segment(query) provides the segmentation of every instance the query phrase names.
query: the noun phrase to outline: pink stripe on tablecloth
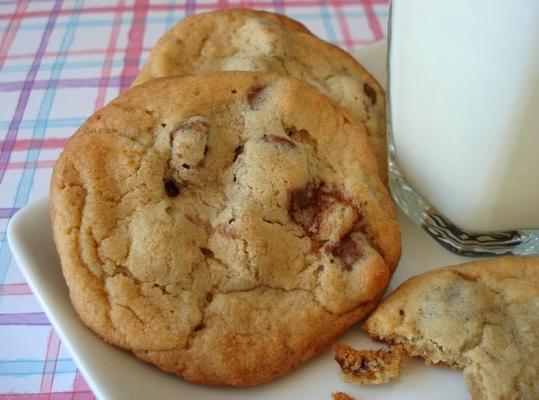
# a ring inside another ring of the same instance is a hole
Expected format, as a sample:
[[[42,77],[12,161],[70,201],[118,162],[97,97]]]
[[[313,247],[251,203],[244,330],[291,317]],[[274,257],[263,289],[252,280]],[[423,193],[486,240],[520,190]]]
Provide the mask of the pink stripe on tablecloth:
[[[372,5],[373,1],[369,0],[359,0],[365,11],[368,21],[369,26],[373,34],[375,42],[376,41],[384,38],[384,34],[378,18],[377,18]],[[382,3],[385,4],[387,3]]]
[[[29,286],[25,283],[12,283],[10,284],[4,284],[0,285],[0,296],[25,295],[29,295],[33,293],[32,292]]]
[[[73,400],[91,400],[95,399],[95,398],[90,390],[83,392],[75,392],[69,391],[63,392],[41,393],[2,394],[0,394],[0,400]]]
[[[121,10],[125,7],[125,0],[121,0],[115,12],[112,24],[112,28],[108,46],[105,53],[105,58],[101,74],[101,78],[99,84],[99,88],[94,107],[95,110],[102,108],[104,104],[109,81],[111,76],[112,64],[116,50],[121,26],[122,12]]]
[[[45,356],[45,360],[43,368],[40,388],[40,392],[43,393],[51,394],[54,383],[55,372],[56,370],[57,360],[61,343],[59,338],[54,329],[51,328],[50,332]]]
[[[338,0],[330,0],[330,4],[334,6],[337,19],[344,41],[344,46],[347,50],[351,51],[354,47],[354,46],[346,18],[343,13],[341,6]]]
[[[149,5],[148,0],[136,0],[134,7],[134,16],[131,28],[128,35],[128,43],[124,59],[124,67],[121,74],[120,89],[123,90],[127,88],[135,77],[139,70],[140,57],[143,50],[143,44],[144,34],[146,27],[146,17]]]
[[[31,161],[27,162],[9,162],[5,169],[10,170],[30,169],[35,168],[40,169],[53,168],[56,162],[55,160],[40,160],[35,162]]]
[[[91,390],[90,389],[80,373],[80,372],[81,371],[77,370],[73,384],[73,389],[72,396],[70,400],[86,400],[86,397],[82,397],[85,395],[79,395],[79,393],[87,393]]]
[[[21,19],[16,17],[17,16],[25,13],[28,6],[28,1],[22,0],[17,2],[17,6],[14,14],[14,18],[10,20],[8,25],[4,32],[5,33],[0,44],[0,70],[4,64],[9,50],[13,42],[20,25]]]
[[[13,146],[13,151],[18,151],[36,149],[59,149],[64,148],[67,143],[69,139],[67,138],[58,138],[51,137],[43,139],[17,139]],[[0,146],[2,146],[4,142],[0,140]]]

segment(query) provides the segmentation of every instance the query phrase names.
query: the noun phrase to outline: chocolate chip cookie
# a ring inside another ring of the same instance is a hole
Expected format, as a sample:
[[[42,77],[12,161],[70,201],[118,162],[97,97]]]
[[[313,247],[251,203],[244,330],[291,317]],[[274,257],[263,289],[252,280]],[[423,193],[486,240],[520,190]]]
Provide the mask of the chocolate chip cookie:
[[[274,379],[317,354],[374,307],[387,285],[400,255],[400,236],[389,194],[376,173],[375,159],[362,127],[352,124],[345,113],[304,82],[283,76],[259,73],[224,72],[201,76],[160,78],[132,88],[92,116],[70,140],[55,167],[51,185],[51,214],[54,236],[73,305],[83,322],[108,342],[133,352],[136,356],[192,381],[217,385],[251,385]]]
[[[365,324],[366,331],[375,338],[403,345],[409,355],[423,357],[428,363],[441,363],[463,370],[473,400],[526,399],[539,399],[539,307],[539,258],[505,257],[498,259],[442,268],[415,277],[405,282],[383,302]]]
[[[374,148],[380,174],[384,183],[387,178],[387,164],[384,93],[374,78],[351,56],[339,48],[316,37],[298,22],[284,16],[268,12],[240,9],[229,9],[195,15],[181,21],[164,35],[153,48],[148,60],[133,83],[138,84],[153,78],[174,75],[186,75],[220,71],[259,71],[286,74],[305,81],[328,96],[331,100],[345,109],[353,121],[364,125]]]

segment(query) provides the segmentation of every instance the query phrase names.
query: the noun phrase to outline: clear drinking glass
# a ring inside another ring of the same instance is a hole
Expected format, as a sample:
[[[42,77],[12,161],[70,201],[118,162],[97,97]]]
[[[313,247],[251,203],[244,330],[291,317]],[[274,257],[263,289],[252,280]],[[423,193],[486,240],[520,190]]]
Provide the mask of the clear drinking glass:
[[[387,101],[388,113],[389,183],[394,198],[400,207],[444,247],[460,255],[529,254],[539,253],[539,22],[539,0],[508,1],[504,0],[392,0],[390,12],[388,39],[388,78]]]

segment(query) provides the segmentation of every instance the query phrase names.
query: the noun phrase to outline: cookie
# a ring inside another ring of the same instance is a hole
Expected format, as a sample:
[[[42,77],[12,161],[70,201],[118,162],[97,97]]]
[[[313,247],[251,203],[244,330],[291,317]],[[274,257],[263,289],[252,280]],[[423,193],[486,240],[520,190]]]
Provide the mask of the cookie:
[[[341,375],[346,382],[356,384],[381,384],[389,382],[389,380],[398,376],[401,368],[404,352],[402,345],[395,345],[391,346],[387,349],[371,350],[359,350],[343,344],[337,344],[335,347],[335,358],[341,369]]]
[[[351,124],[346,114],[301,80],[271,74],[223,72],[202,76],[160,78],[132,88],[92,116],[70,140],[55,167],[51,185],[51,214],[54,236],[73,305],[83,322],[108,342],[132,351],[136,356],[191,381],[216,385],[251,385],[274,379],[317,354],[374,307],[387,285],[400,255],[400,236],[389,194],[377,175],[372,150],[361,127]]]
[[[429,363],[441,363],[463,370],[472,398],[477,400],[520,399],[534,399],[539,398],[539,314],[539,258],[505,257],[496,259],[448,267],[425,273],[406,281],[384,301],[367,321],[364,328],[372,337],[393,343],[401,343],[409,355],[422,357]]]
[[[226,70],[274,72],[291,76],[305,81],[328,96],[331,100],[346,110],[353,121],[364,125],[375,152],[378,168],[383,181],[387,181],[387,155],[385,121],[385,102],[383,90],[372,76],[351,56],[339,48],[316,37],[298,22],[284,16],[267,12],[241,9],[229,9],[195,15],[181,21],[164,35],[153,48],[148,60],[133,83],[135,85],[154,78],[175,75],[187,75]]]
[[[331,395],[331,399],[334,400],[355,400],[355,398],[343,392],[333,392]]]

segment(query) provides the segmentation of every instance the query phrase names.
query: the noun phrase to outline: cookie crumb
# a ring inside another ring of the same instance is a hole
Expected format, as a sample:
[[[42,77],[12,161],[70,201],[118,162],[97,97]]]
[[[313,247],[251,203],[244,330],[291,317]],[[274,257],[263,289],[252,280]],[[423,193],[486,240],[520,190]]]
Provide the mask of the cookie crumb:
[[[362,384],[376,384],[387,383],[390,379],[398,376],[402,362],[404,353],[403,345],[393,345],[386,349],[372,350],[358,350],[343,344],[337,344],[335,347],[335,359],[341,368],[342,376],[345,381],[349,383]]]
[[[332,400],[356,400],[355,398],[343,392],[333,392],[331,396]]]

